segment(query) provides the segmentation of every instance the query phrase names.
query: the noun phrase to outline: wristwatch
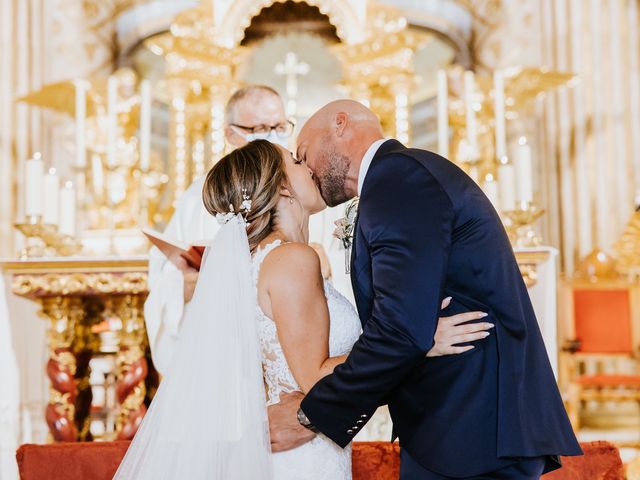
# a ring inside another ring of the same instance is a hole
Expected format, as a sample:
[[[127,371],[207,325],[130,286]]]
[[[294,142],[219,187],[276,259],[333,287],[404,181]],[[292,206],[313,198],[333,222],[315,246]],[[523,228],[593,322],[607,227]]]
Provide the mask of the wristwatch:
[[[300,425],[317,434],[321,433],[320,432],[310,421],[305,414],[301,408],[299,408],[297,412],[297,418]]]

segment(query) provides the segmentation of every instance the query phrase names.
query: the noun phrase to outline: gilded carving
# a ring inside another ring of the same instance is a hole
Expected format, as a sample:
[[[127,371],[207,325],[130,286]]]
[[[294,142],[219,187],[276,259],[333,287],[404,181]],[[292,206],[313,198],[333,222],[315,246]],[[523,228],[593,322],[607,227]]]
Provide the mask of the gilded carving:
[[[100,351],[100,337],[91,329],[109,314],[119,317],[122,322],[119,368],[118,391],[123,405],[121,427],[132,436],[146,411],[144,400],[146,393],[145,382],[149,368],[145,357],[147,348],[143,311],[144,300],[147,292],[147,261],[142,259],[48,260],[7,261],[3,265],[5,272],[13,274],[12,288],[14,293],[36,300],[41,304],[40,315],[49,322],[48,341],[49,357],[46,368],[51,387],[45,415],[52,439],[56,441],[80,441],[91,440],[89,415],[92,397],[89,365],[93,354]]]
[[[618,271],[632,278],[640,275],[640,208],[634,212],[634,213],[624,230],[620,238],[614,246],[614,250],[616,257],[616,266]]]
[[[145,382],[148,372],[148,366],[145,354],[147,343],[143,314],[144,296],[140,295],[124,295],[111,297],[111,307],[113,311],[122,321],[122,328],[120,332],[120,349],[117,356],[118,372],[118,380],[116,388],[117,397],[120,407],[116,424],[119,439],[129,439],[133,437],[146,411],[146,406],[144,402],[147,392]]]
[[[12,289],[16,294],[24,296],[63,295],[96,294],[108,294],[143,293],[147,291],[147,273],[135,272],[121,274],[113,273],[82,273],[64,274],[52,273],[40,275],[16,275],[12,283]]]
[[[355,43],[364,39],[363,27],[364,19],[359,16],[357,4],[362,1],[328,0],[305,0],[310,5],[318,7],[321,13],[327,15],[336,29],[338,36],[346,43]],[[239,44],[242,39],[244,30],[250,26],[252,18],[259,14],[261,10],[273,4],[275,0],[241,0],[233,3],[217,22],[220,28],[218,36],[220,42],[224,44]]]
[[[519,251],[515,253],[516,259],[525,284],[529,288],[535,285],[538,280],[538,266],[542,263],[548,260],[550,254],[546,251],[528,250],[530,251]]]

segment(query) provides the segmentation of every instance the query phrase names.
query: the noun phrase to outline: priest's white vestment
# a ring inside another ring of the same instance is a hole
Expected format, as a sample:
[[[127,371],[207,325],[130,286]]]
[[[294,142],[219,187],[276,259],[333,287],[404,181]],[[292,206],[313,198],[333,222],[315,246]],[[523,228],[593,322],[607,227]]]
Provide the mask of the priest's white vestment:
[[[161,374],[166,372],[171,361],[184,310],[183,273],[156,248],[150,249],[148,281],[149,294],[144,307],[145,322],[154,365]],[[194,181],[178,201],[175,212],[165,230],[167,236],[188,244],[194,242],[213,239],[219,228],[216,218],[207,212],[202,201],[202,193],[205,177],[203,176]]]

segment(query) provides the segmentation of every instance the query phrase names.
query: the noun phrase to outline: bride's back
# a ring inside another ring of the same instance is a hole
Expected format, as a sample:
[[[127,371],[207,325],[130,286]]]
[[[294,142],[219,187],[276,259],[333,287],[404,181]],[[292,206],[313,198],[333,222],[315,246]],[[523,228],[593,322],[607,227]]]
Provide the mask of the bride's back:
[[[317,270],[304,268],[299,262],[299,256],[317,255],[313,249],[303,244],[284,244],[278,238],[257,248],[253,256],[253,274],[258,298],[257,319],[268,405],[277,403],[282,393],[305,390],[296,379],[294,372],[304,372],[307,362],[313,362],[313,354],[305,356],[306,349],[314,349],[320,339],[326,343],[327,355],[333,357],[348,354],[361,332],[359,318],[352,304],[328,283],[320,279],[321,289],[310,294],[321,297],[313,300],[306,313],[311,313],[314,303],[324,303],[326,311],[325,325],[309,324],[304,311],[294,322],[278,315],[286,306],[279,304],[285,302],[296,309],[304,308],[305,299],[297,295],[291,297],[286,293],[296,289],[298,280],[295,270],[302,270],[306,276],[320,276],[318,259]],[[305,478],[312,480],[349,480],[351,476],[351,448],[342,449],[323,435],[319,435],[314,440],[295,449],[273,455],[274,480],[291,480]],[[268,295],[275,289],[280,290],[284,295]]]
[[[258,317],[265,380],[268,390],[268,403],[277,403],[281,393],[299,390],[305,391],[304,378],[305,363],[313,360],[313,354],[307,347],[314,349],[317,342],[325,342],[328,356],[333,357],[348,354],[361,332],[359,318],[352,304],[328,282],[323,281],[320,272],[319,258],[312,248],[303,244],[285,243],[277,239],[268,239],[257,248],[253,256],[254,279],[258,301]],[[299,291],[310,283],[319,287],[308,292]],[[307,279],[300,281],[297,274],[316,279],[312,282]],[[292,317],[288,311],[292,308],[301,313]],[[269,295],[277,288],[279,295]],[[315,321],[307,317],[316,316]],[[324,310],[318,314],[317,309]]]

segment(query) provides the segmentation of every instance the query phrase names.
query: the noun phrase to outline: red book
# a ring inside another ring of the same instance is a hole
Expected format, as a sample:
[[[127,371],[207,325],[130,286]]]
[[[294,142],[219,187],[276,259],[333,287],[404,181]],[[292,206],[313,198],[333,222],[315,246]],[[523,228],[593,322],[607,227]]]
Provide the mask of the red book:
[[[152,229],[144,228],[141,230],[154,246],[155,246],[169,259],[173,258],[176,254],[185,259],[189,266],[199,271],[201,264],[204,251],[209,242],[204,240],[195,242],[188,244],[169,237],[162,233]]]

